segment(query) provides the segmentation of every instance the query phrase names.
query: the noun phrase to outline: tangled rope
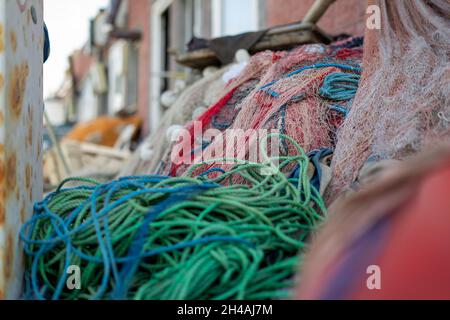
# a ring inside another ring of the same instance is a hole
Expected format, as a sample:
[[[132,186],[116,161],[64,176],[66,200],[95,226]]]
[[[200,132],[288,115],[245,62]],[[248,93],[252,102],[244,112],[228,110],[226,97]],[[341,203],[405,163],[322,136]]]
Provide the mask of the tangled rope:
[[[71,179],[63,182],[57,190],[35,206],[35,216],[21,229],[21,237],[27,257],[26,284],[26,299],[270,299],[287,297],[295,270],[301,260],[297,255],[305,248],[306,239],[317,223],[323,219],[326,209],[316,189],[311,186],[307,175],[309,163],[308,157],[294,140],[285,136],[299,152],[296,156],[273,158],[265,157],[266,163],[256,163],[234,160],[236,164],[230,172],[212,169],[196,177],[190,177],[189,171],[184,177],[172,178],[161,176],[128,177],[103,185],[86,179]],[[81,289],[70,291],[66,286],[68,267],[78,265],[81,271]],[[281,169],[289,165],[296,165],[299,175],[290,178],[281,173]],[[229,184],[237,174],[243,177],[247,183],[238,185]],[[65,188],[68,182],[80,182],[87,185]],[[209,180],[208,175],[214,171],[221,173],[218,177]],[[273,164],[276,159],[280,165]]]
[[[356,94],[358,89],[361,76],[357,74],[336,72],[327,76],[324,81],[323,85],[320,90],[319,93],[323,98],[338,101],[346,101],[350,100],[354,98]]]
[[[274,97],[279,97],[279,93],[270,89],[273,86],[283,79],[288,78],[301,73],[307,70],[315,69],[328,68],[332,67],[339,68],[343,70],[351,72],[355,72],[359,74],[362,72],[362,69],[358,67],[345,64],[337,63],[319,63],[315,64],[302,67],[294,71],[289,73],[282,78],[268,83],[260,88],[259,90],[265,92]],[[347,73],[334,73],[341,76],[346,75],[352,76],[352,79],[346,78],[342,79],[338,79],[339,82],[345,81],[346,82],[350,81],[352,84],[352,89],[354,88],[353,83],[354,85],[354,78],[358,79],[358,84],[360,76]],[[335,78],[334,80],[333,74],[327,77],[331,77],[328,81],[331,79],[331,84],[335,84]],[[357,85],[355,92],[356,94]],[[347,87],[344,88],[347,89]]]

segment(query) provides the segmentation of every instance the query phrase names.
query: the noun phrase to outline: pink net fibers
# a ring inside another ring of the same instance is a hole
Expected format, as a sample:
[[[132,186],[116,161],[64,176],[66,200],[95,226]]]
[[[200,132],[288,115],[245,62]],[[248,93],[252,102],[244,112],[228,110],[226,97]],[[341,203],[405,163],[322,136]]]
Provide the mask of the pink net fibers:
[[[411,0],[405,1],[371,0],[372,4],[378,5],[381,10],[382,20],[381,30],[368,30],[365,39],[365,48],[364,71],[360,87],[349,115],[340,130],[333,163],[333,180],[327,193],[329,203],[356,179],[359,170],[369,157],[380,158],[404,159],[432,144],[439,143],[450,143],[450,65],[449,61],[450,51],[450,3],[446,0]]]
[[[330,106],[336,103],[333,99],[329,99],[320,94],[325,78],[333,74],[352,74],[359,69],[362,58],[362,49],[360,45],[360,41],[355,38],[328,46],[315,44],[301,46],[288,52],[277,54],[278,58],[272,61],[272,65],[260,75],[259,82],[251,92],[233,108],[234,116],[230,124],[222,133],[220,138],[216,137],[212,141],[208,141],[203,149],[195,153],[194,164],[223,157],[230,158],[238,158],[242,160],[252,160],[248,152],[256,150],[252,143],[239,143],[228,136],[231,131],[246,130],[274,129],[293,138],[308,152],[322,148],[334,148],[335,138],[335,131],[343,117],[330,110]],[[212,168],[218,169],[229,170],[232,164],[215,163],[199,167],[193,174],[200,174]],[[163,174],[183,175],[189,167],[188,163],[180,166],[168,166]],[[296,154],[296,151],[289,142],[282,145],[281,155]],[[217,109],[216,105],[208,110],[203,117]],[[211,121],[204,128],[217,128]],[[241,83],[234,95],[242,89],[245,84]],[[223,150],[226,154],[217,154],[214,150]],[[232,156],[227,150],[234,149]],[[244,70],[243,75],[247,74],[250,70]],[[217,171],[211,174],[217,175]],[[194,150],[199,149],[192,146]]]

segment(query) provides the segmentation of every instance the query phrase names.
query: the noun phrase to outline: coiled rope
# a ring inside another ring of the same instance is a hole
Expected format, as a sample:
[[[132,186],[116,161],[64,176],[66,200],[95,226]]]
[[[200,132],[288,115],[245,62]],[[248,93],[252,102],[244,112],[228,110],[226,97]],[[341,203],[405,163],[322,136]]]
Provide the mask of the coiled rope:
[[[306,239],[318,222],[323,220],[326,210],[319,194],[310,184],[307,174],[309,159],[298,144],[290,137],[282,136],[298,149],[298,156],[271,158],[265,155],[265,163],[254,163],[229,159],[221,159],[237,163],[229,172],[211,169],[197,177],[189,177],[194,168],[183,177],[172,178],[160,176],[127,177],[103,185],[87,179],[71,179],[63,182],[59,188],[35,206],[35,215],[23,227],[20,234],[27,258],[26,279],[26,298],[31,299],[246,299],[265,299],[286,298],[292,285],[293,276],[301,260],[298,256],[306,246]],[[81,290],[69,290],[66,285],[68,268],[74,265],[81,269]],[[296,178],[288,178],[280,170],[293,165],[300,169]],[[237,174],[246,179],[246,184],[236,185],[229,183]],[[65,187],[71,181],[86,184],[75,187]],[[213,172],[220,172],[219,176],[213,179],[207,177]],[[265,151],[267,141],[260,146]]]
[[[346,101],[350,100],[354,98],[356,94],[358,89],[361,76],[357,74],[336,72],[327,76],[324,81],[323,85],[318,93],[324,98],[336,101]]]

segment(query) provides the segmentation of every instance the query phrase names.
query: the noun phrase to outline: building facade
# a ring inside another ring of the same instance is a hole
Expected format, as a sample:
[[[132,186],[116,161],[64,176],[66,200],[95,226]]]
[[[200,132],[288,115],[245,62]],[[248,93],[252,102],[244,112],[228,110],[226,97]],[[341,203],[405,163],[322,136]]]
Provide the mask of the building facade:
[[[184,51],[186,45],[193,37],[202,38],[211,38],[258,30],[299,21],[304,17],[315,0],[127,0],[111,0],[108,8],[102,11],[92,20],[91,40],[88,46],[89,59],[79,54],[72,57],[72,75],[76,92],[76,106],[78,118],[84,121],[101,114],[115,114],[120,111],[137,112],[143,120],[143,135],[147,134],[156,128],[164,112],[160,104],[161,94],[172,86],[177,76],[191,71],[175,63],[175,54]],[[365,27],[364,18],[366,3],[360,0],[338,0],[327,12],[317,25],[326,33],[332,35],[346,34],[353,35],[362,35]],[[88,68],[88,73],[79,71]]]

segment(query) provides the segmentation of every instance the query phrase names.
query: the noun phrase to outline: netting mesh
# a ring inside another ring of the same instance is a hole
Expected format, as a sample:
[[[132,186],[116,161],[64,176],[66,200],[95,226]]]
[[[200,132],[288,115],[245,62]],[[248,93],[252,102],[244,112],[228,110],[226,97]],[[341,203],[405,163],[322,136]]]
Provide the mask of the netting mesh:
[[[220,99],[216,100],[205,113],[200,116],[196,121],[202,123],[202,133],[212,128],[222,131],[229,129],[237,116],[241,112],[240,104],[249,94],[255,90],[256,86],[259,82],[258,79],[267,72],[268,68],[285,53],[275,53],[268,51],[256,54],[252,57],[245,69],[235,78],[228,83],[224,92],[220,95]],[[158,169],[158,173],[168,174],[170,173],[183,172],[187,169],[188,165],[182,165],[180,170],[171,163],[172,149],[176,142],[174,142],[166,151]],[[193,134],[193,123],[189,122],[186,127],[192,132],[193,139],[191,142],[192,151],[199,148],[196,144],[202,145],[203,141],[195,141]]]
[[[253,57],[247,69],[243,71],[241,77],[245,77],[246,82],[234,83],[228,86],[232,90],[217,104],[213,106],[199,119],[203,125],[203,131],[212,128],[222,131],[222,136],[211,141],[199,141],[198,136],[190,141],[192,150],[196,150],[190,159],[194,164],[214,159],[236,157],[242,160],[250,160],[249,152],[258,149],[251,143],[260,143],[256,140],[243,144],[229,138],[228,134],[230,130],[244,130],[275,129],[280,133],[293,137],[307,152],[321,148],[333,148],[335,143],[335,133],[345,117],[342,112],[329,108],[337,103],[345,111],[351,103],[351,98],[338,102],[332,97],[324,97],[320,92],[326,78],[331,75],[344,72],[348,74],[358,73],[362,57],[362,40],[358,37],[328,46],[316,44],[301,46],[288,52],[273,53],[269,51]],[[168,158],[164,163],[168,163],[160,173],[175,175],[181,175],[189,169],[189,164],[175,165]],[[199,174],[213,167],[228,170],[231,164],[214,163],[197,168],[193,174]],[[291,144],[281,141],[281,155],[291,155],[296,152]],[[226,118],[226,126],[217,126],[216,118]],[[227,154],[218,154],[215,150],[222,150]],[[231,147],[235,152],[230,156],[229,151]],[[255,66],[258,66],[258,72],[254,72]],[[268,150],[272,149],[269,143]]]
[[[224,67],[216,72],[199,80],[184,91],[174,104],[165,114],[156,131],[147,138],[138,151],[134,153],[120,174],[124,176],[140,173],[151,173],[155,172],[160,164],[160,162],[170,145],[166,138],[166,133],[168,128],[173,125],[183,125],[190,120],[195,109],[199,107],[205,107],[214,102],[224,89],[226,84],[222,81],[222,77],[229,67]],[[152,155],[150,160],[141,159],[141,151],[142,147],[152,151]]]
[[[403,159],[438,141],[450,142],[450,132],[449,121],[450,115],[450,66],[449,62],[450,50],[450,3],[445,0],[423,0],[397,1],[378,0],[372,2],[381,8],[382,22],[382,30],[368,30],[366,36],[364,72],[359,90],[349,115],[339,132],[339,137],[333,162],[333,180],[328,192],[329,203],[355,179],[360,168],[369,157],[380,158]]]

